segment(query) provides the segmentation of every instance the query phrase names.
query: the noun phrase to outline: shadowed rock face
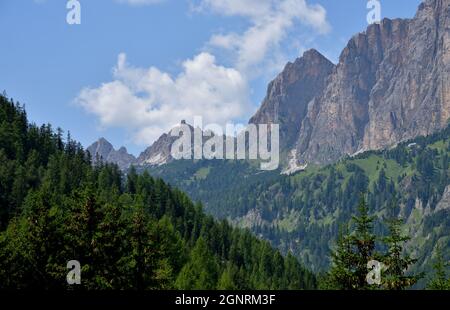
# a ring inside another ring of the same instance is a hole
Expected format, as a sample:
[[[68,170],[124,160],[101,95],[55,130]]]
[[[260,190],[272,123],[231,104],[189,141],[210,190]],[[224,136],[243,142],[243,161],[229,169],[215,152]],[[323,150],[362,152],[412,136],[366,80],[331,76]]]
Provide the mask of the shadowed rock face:
[[[369,111],[369,103],[371,99],[372,91],[378,80],[380,66],[386,56],[386,52],[405,34],[407,22],[400,20],[384,20],[380,25],[371,25],[366,32],[353,37],[341,54],[339,62],[331,76],[323,92],[311,102],[304,126],[302,126],[297,145],[297,157],[301,162],[328,163],[335,161],[346,154],[353,154],[361,148],[361,143],[364,138],[365,127],[372,118]]]
[[[340,56],[339,63],[335,66],[315,51],[309,51],[293,64],[288,64],[283,72],[269,85],[268,94],[260,109],[249,122],[253,123],[272,121],[280,123],[282,132],[280,144],[285,151],[293,150],[297,164],[302,165],[307,163],[324,164],[331,163],[346,155],[350,155],[360,151],[390,147],[401,141],[421,135],[426,135],[443,128],[450,116],[450,0],[426,0],[420,6],[414,19],[384,19],[381,23],[369,26],[365,32],[355,35],[350,41]]]
[[[288,63],[280,74],[269,84],[266,97],[257,113],[250,119],[249,123],[254,124],[261,124],[280,123],[280,146],[282,149],[291,148],[298,137],[302,122],[306,115],[308,103],[324,89],[327,79],[334,69],[334,65],[316,50],[312,49],[304,53],[302,57],[297,59],[294,63]]]

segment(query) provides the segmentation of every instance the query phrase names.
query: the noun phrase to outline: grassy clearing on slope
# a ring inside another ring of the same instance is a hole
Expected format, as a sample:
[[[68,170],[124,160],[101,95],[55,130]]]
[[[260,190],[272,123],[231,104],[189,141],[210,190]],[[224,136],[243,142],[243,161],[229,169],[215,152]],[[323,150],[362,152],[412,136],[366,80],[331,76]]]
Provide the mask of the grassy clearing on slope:
[[[194,175],[194,179],[199,180],[205,180],[209,174],[211,170],[211,167],[201,167]]]
[[[396,180],[401,174],[405,172],[405,168],[404,168],[395,161],[393,160],[387,160],[382,157],[378,155],[374,154],[365,159],[359,159],[353,160],[354,163],[364,170],[366,174],[369,178],[370,184],[373,184],[378,178],[381,169],[385,169],[386,175],[389,179]]]

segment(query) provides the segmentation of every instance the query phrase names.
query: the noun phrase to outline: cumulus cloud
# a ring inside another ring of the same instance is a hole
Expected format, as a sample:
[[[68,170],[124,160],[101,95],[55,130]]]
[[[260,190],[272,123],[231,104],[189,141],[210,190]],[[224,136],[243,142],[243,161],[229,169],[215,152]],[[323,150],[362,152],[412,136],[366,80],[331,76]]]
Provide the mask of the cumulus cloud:
[[[249,100],[250,89],[248,85],[253,79],[277,73],[290,57],[285,52],[289,46],[294,46],[299,53],[301,48],[297,41],[293,39],[290,31],[300,25],[310,33],[327,33],[330,29],[326,16],[326,11],[322,6],[310,4],[303,0],[197,0],[193,11],[232,17],[241,17],[248,21],[248,27],[241,32],[223,32],[212,35],[204,47],[208,52],[203,52],[190,59],[183,61],[179,75],[173,76],[155,67],[145,68],[136,68],[126,63],[126,54],[120,54],[117,64],[114,69],[112,80],[95,88],[84,88],[75,101],[88,112],[98,116],[101,126],[126,128],[131,132],[136,144],[150,144],[162,134],[183,119],[192,122],[193,116],[202,115],[205,122],[222,124],[247,117],[252,110]],[[132,5],[154,4],[166,0],[114,0]],[[224,52],[231,60],[229,68],[221,65],[212,54],[219,55],[218,51]]]
[[[107,127],[118,127],[127,128],[133,135],[135,142],[139,144],[151,144],[164,132],[184,119],[191,122],[195,116],[200,115],[205,122],[223,124],[247,113],[250,106],[248,98],[248,88],[246,80],[237,70],[217,65],[215,57],[207,53],[202,53],[182,63],[182,72],[175,77],[154,67],[146,68],[136,68],[127,64],[125,53],[119,55],[117,64],[113,70],[113,80],[96,88],[86,88],[81,91],[75,101],[88,112],[98,116],[101,125]]]
[[[212,46],[225,49],[233,53],[235,58],[236,68],[247,75],[257,75],[261,73],[258,69],[262,67],[267,68],[269,63],[279,63],[278,59],[282,53],[281,49],[281,45],[287,37],[289,30],[293,28],[297,22],[311,28],[320,34],[327,33],[330,29],[326,16],[326,11],[321,5],[310,5],[304,0],[202,0],[196,10],[201,11],[208,11],[227,16],[241,16],[249,19],[251,25],[247,30],[242,33],[225,33],[213,35],[208,43]],[[260,65],[265,62],[265,66]]]

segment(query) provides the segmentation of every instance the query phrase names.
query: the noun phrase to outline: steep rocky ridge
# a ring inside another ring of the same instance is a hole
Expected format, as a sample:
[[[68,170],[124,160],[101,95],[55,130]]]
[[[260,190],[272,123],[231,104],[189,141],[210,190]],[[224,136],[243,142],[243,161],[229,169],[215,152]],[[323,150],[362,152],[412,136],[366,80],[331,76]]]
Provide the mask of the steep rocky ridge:
[[[430,134],[445,127],[450,115],[450,0],[426,0],[421,4],[415,17],[411,19],[384,19],[378,24],[370,25],[365,32],[355,35],[348,43],[335,66],[315,51],[309,51],[293,64],[288,64],[284,70],[269,86],[267,95],[259,111],[250,119],[250,123],[279,122],[281,126],[280,144],[285,154],[289,154],[290,165],[298,166],[310,163],[321,165],[334,162],[344,156],[368,150],[387,148],[417,136]]]

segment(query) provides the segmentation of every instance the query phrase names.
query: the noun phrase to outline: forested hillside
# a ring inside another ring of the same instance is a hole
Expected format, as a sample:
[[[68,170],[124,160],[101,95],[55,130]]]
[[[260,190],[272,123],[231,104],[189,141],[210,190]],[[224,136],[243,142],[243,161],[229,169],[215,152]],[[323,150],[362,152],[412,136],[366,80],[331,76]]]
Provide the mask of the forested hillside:
[[[366,194],[370,214],[375,216],[374,227],[375,233],[381,236],[387,233],[387,226],[382,224],[384,217],[393,216],[404,219],[403,229],[412,237],[407,247],[418,259],[413,270],[429,271],[438,245],[442,248],[446,260],[450,260],[450,188],[449,184],[450,126],[445,131],[403,143],[390,150],[367,152],[322,168],[312,166],[290,177],[269,172],[260,172],[248,163],[198,162],[193,165],[183,161],[152,169],[152,173],[162,176],[170,183],[180,187],[194,199],[203,201],[207,212],[221,218],[227,218],[239,226],[250,228],[258,235],[268,240],[284,252],[292,251],[307,266],[316,271],[326,270],[330,263],[330,252],[336,243],[340,225],[349,221],[356,211],[361,192]]]
[[[0,98],[0,288],[43,289],[69,288],[66,279],[68,261],[77,260],[82,264],[81,285],[74,287],[85,289],[307,289],[316,288],[316,277],[300,265],[293,255],[283,256],[265,241],[261,241],[245,230],[233,228],[225,221],[218,222],[203,213],[201,204],[193,204],[186,195],[146,173],[138,176],[133,169],[124,178],[117,166],[102,164],[92,167],[89,153],[84,152],[80,144],[71,139],[70,134],[64,140],[62,129],[55,130],[49,125],[37,126],[28,122],[24,108],[3,96]]]

